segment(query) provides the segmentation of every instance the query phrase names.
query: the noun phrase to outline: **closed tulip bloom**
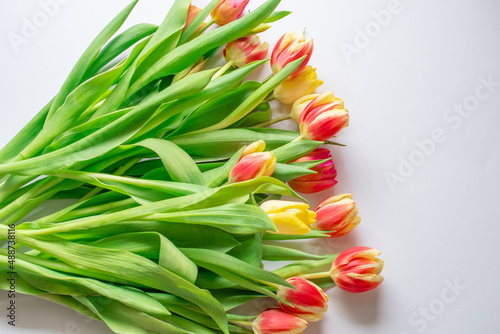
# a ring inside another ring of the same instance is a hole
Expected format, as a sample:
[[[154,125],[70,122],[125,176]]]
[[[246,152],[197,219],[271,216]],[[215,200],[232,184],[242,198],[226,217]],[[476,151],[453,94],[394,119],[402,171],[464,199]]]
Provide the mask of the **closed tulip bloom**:
[[[277,73],[289,63],[305,56],[306,58],[298,69],[290,76],[291,78],[298,75],[307,65],[311,57],[313,50],[313,39],[306,40],[303,34],[295,36],[295,32],[289,32],[282,36],[274,48],[271,57],[271,66],[273,73]]]
[[[216,24],[221,25],[225,25],[241,17],[245,8],[249,1],[250,0],[221,0],[211,13],[212,18]]]
[[[290,306],[281,302],[278,302],[281,309],[310,322],[318,321],[322,319],[323,315],[328,309],[328,297],[319,286],[304,278],[298,277],[293,277],[286,280],[291,284],[297,288],[296,289],[280,286],[277,292],[278,296],[283,299],[292,304],[294,306]]]
[[[252,326],[255,334],[300,334],[307,328],[308,322],[305,320],[276,308],[277,309],[269,309],[260,314],[254,321]]]
[[[321,141],[326,141],[335,135],[343,128],[348,126],[349,120],[348,112],[344,107],[343,101],[335,97],[332,92],[322,94],[314,99],[301,110],[301,105],[295,105],[296,113],[300,113],[299,125],[302,138],[307,139]]]
[[[227,44],[223,52],[224,57],[228,62],[232,61],[233,66],[237,68],[244,66],[252,62],[265,59],[267,57],[269,46],[267,42],[262,43],[257,35],[252,35],[252,36],[241,38],[231,42]]]
[[[246,181],[263,176],[271,176],[274,172],[276,165],[276,159],[273,153],[269,152],[261,152],[257,153],[253,153],[243,157],[239,161],[231,171],[229,177],[229,181],[230,183]]]
[[[315,174],[306,175],[292,180],[288,182],[289,186],[296,191],[302,193],[314,193],[328,189],[337,184],[336,178],[337,174],[334,163],[331,159],[332,157],[330,151],[325,148],[319,148],[304,156],[290,162],[300,162],[330,159],[330,160],[310,169],[316,172]]]
[[[187,16],[187,18],[185,26],[183,30],[184,30],[189,26],[196,16],[200,13],[202,9],[197,7],[193,5],[190,5]]]
[[[316,69],[309,65],[304,68],[296,77],[289,78],[283,82],[275,89],[274,94],[277,100],[283,103],[288,104],[292,104],[298,99],[304,96],[312,93],[319,87],[324,83],[317,78]]]
[[[323,231],[335,231],[330,233],[330,237],[334,238],[342,236],[354,230],[360,223],[361,219],[358,215],[358,210],[351,194],[342,194],[328,198],[320,203],[315,210],[317,215],[316,228]]]
[[[383,278],[380,274],[384,266],[384,262],[376,257],[382,253],[375,249],[367,247],[354,247],[343,252],[336,258],[330,272],[330,276],[338,287],[348,292],[357,293],[368,291],[377,287],[382,283]]]
[[[299,202],[276,200],[271,200],[263,203],[259,206],[268,214],[269,218],[274,222],[278,232],[274,232],[279,234],[298,235],[305,234],[311,231],[311,226],[315,221],[316,214],[313,211],[309,210],[309,205],[305,203]]]

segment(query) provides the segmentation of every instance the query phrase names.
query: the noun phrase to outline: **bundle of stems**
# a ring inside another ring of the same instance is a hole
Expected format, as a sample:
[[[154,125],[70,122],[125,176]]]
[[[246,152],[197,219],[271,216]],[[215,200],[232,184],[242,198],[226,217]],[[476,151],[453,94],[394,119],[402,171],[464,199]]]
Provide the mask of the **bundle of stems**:
[[[8,243],[0,250],[1,288],[8,290],[7,273],[16,272],[16,292],[33,295],[70,307],[87,316],[104,321],[115,333],[252,333],[246,326],[252,318],[233,314],[229,311],[255,298],[270,297],[280,300],[275,291],[280,286],[291,286],[285,278],[313,271],[332,263],[336,255],[319,256],[284,247],[268,244],[268,240],[283,240],[328,237],[324,232],[313,232],[299,236],[272,234],[277,228],[258,204],[272,197],[289,196],[301,199],[285,182],[312,173],[311,168],[324,161],[286,164],[316,148],[323,142],[298,139],[299,132],[253,127],[271,119],[271,108],[266,98],[301,65],[304,59],[298,59],[264,81],[244,81],[263,61],[257,61],[237,69],[217,68],[188,73],[195,65],[213,57],[222,45],[249,34],[260,25],[272,22],[285,15],[274,11],[280,0],[269,0],[246,16],[213,30],[204,32],[197,29],[220,1],[214,0],[186,27],[190,0],[176,0],[162,25],[139,24],[115,36],[138,1],[135,0],[107,25],[82,55],[57,94],[0,152],[0,239]],[[245,146],[262,139],[278,161],[273,177],[261,177],[244,182],[228,183],[228,175],[240,158]],[[72,203],[46,216],[34,218],[29,214],[47,200],[70,199]],[[262,260],[299,260],[273,272],[262,269]],[[316,281],[331,286],[331,280]]]

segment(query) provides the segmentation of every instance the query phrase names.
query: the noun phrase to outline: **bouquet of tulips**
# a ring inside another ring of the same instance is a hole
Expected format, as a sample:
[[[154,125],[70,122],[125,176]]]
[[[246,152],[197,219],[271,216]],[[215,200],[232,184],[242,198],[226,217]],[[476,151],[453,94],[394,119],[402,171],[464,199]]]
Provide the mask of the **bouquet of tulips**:
[[[242,15],[249,0],[215,0],[202,10],[186,0],[176,0],[162,25],[138,24],[116,35],[138,0],[134,1],[103,29],[81,57],[57,94],[0,152],[0,238],[5,244],[0,250],[1,288],[14,293],[30,294],[58,303],[106,323],[115,333],[253,333],[301,333],[310,321],[319,321],[328,307],[328,299],[321,289],[335,285],[351,293],[371,290],[381,284],[383,262],[377,258],[378,250],[359,246],[338,254],[314,255],[285,246],[282,241],[339,237],[352,231],[361,221],[350,193],[329,197],[312,212],[302,195],[325,190],[336,185],[336,172],[329,149],[319,147],[348,125],[349,116],[342,101],[331,93],[311,94],[322,84],[309,64],[314,42],[294,33],[286,33],[275,45],[270,62],[273,74],[261,82],[245,79],[267,61],[269,45],[261,42],[257,34],[270,28],[271,24],[291,13],[276,10],[280,0],[269,0],[248,14]],[[265,310],[257,317],[235,314],[233,309],[257,298],[275,298],[277,307]],[[46,201],[66,198],[59,210],[41,217],[31,212]],[[293,105],[291,114],[272,119],[271,100]],[[298,123],[301,133],[266,127],[290,117]],[[291,261],[288,265],[271,272],[263,268],[262,261]],[[219,68],[210,68],[211,61],[223,55],[227,63]],[[283,195],[295,200],[282,200]]]

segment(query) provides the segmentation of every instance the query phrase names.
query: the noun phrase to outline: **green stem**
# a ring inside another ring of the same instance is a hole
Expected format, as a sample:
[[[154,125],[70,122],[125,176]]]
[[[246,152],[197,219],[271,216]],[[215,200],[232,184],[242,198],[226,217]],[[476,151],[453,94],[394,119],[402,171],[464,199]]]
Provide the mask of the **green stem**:
[[[140,158],[134,158],[136,159],[131,159],[129,162],[117,169],[115,173],[112,174],[116,176],[121,176],[125,173],[132,167],[142,159]],[[104,189],[100,187],[97,187],[92,190],[86,195],[77,202],[81,202],[90,198],[96,195],[101,192]]]
[[[229,322],[234,324],[241,325],[245,326],[252,327],[253,323],[249,321],[239,320],[229,320]]]
[[[214,80],[218,78],[224,74],[229,68],[233,66],[234,62],[233,60],[229,60],[218,72],[216,72],[212,78],[212,80]]]
[[[58,183],[59,181],[53,179],[52,181],[47,177],[34,187],[0,210],[0,219],[6,218],[8,216],[16,212],[16,216],[21,218],[25,216],[19,216],[16,211],[21,210],[26,214],[39,205],[41,202],[35,200],[31,201],[29,199],[34,199],[39,195],[45,191],[48,190]],[[12,218],[9,217],[3,224],[12,223]],[[27,211],[29,207],[31,210]]]
[[[287,114],[270,120],[266,122],[253,126],[254,127],[259,127],[257,128],[266,127],[272,125],[285,120],[291,119],[291,114]]]
[[[330,272],[319,272],[321,273],[316,273],[301,275],[300,277],[310,280],[313,279],[318,279],[330,277]]]
[[[78,219],[83,217],[92,216],[104,213],[113,210],[119,209],[121,210],[129,208],[133,205],[137,203],[133,199],[129,198],[124,200],[103,204],[86,208],[74,210],[67,213],[59,217],[54,219],[53,215],[46,216],[39,219],[34,222],[40,224],[46,224],[52,222],[56,223],[66,221]]]
[[[265,101],[270,102],[276,99],[276,97],[274,93],[274,92],[275,91],[271,92],[269,96],[265,99]]]

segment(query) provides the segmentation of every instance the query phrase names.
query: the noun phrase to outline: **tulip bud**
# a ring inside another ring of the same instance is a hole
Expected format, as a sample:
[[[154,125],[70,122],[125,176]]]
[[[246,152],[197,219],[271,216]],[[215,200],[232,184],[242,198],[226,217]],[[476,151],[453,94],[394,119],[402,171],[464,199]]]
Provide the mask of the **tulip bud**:
[[[278,309],[268,309],[259,315],[254,321],[252,326],[255,334],[300,334],[307,328],[308,322],[298,317]]]
[[[304,96],[312,93],[319,87],[323,84],[323,81],[317,79],[316,70],[311,66],[307,66],[296,76],[288,79],[283,82],[275,89],[274,94],[277,100],[283,103],[288,104],[294,103],[298,99]]]
[[[249,155],[253,153],[259,153],[264,151],[266,147],[266,144],[264,140],[260,140],[255,142],[254,142],[251,144],[245,147],[245,148],[241,156],[240,160],[245,156]]]
[[[273,153],[269,152],[261,152],[259,153],[254,153],[247,155],[240,159],[238,163],[234,166],[230,173],[229,178],[229,183],[240,182],[250,180],[258,177],[265,176],[271,176],[274,172],[276,165],[276,159]]]
[[[358,226],[361,219],[358,215],[358,210],[351,194],[343,194],[341,195],[333,196],[321,202],[315,210],[317,217],[316,228],[323,231],[335,231],[329,234],[333,238],[342,236],[350,232]]]
[[[216,24],[221,25],[225,25],[241,17],[245,8],[249,1],[250,0],[221,0],[211,13],[211,15]]]
[[[274,233],[282,234],[297,235],[305,234],[311,231],[311,226],[315,221],[316,214],[313,211],[309,210],[309,205],[305,203],[279,200],[271,200],[263,203],[259,206],[268,214],[269,217],[274,223],[278,231]]]
[[[376,249],[365,247],[354,247],[343,252],[336,258],[330,272],[330,276],[338,287],[349,292],[356,293],[368,291],[373,289],[380,285],[384,278],[380,274],[384,266],[384,262],[376,257],[382,253]]]
[[[344,107],[343,101],[335,97],[332,92],[329,92],[321,95],[314,99],[302,109],[305,103],[303,100],[296,101],[296,103],[300,101],[303,103],[295,105],[295,114],[300,113],[299,124],[302,138],[307,139],[321,141],[325,141],[329,139],[339,132],[343,128],[348,126],[349,118],[348,112]]]
[[[227,44],[223,52],[224,57],[228,62],[231,61],[233,62],[233,66],[237,68],[244,66],[252,62],[265,59],[268,53],[269,47],[268,42],[261,43],[259,37],[255,35],[252,36],[238,39]]]
[[[277,292],[278,296],[283,299],[292,304],[292,307],[281,302],[278,302],[281,309],[310,322],[318,321],[322,319],[323,315],[328,309],[328,297],[319,286],[304,278],[298,277],[293,277],[286,280],[291,284],[297,288],[296,289],[280,286]]]
[[[291,78],[298,75],[306,66],[312,54],[313,48],[313,39],[306,40],[303,34],[295,36],[295,32],[289,32],[282,36],[274,48],[271,58],[271,66],[273,73],[277,73],[289,63],[305,56],[306,58],[298,69],[290,76]]]
[[[195,18],[201,11],[202,9],[197,7],[193,5],[190,5],[187,16],[187,19],[185,25],[186,26],[182,29],[184,30],[188,27]]]
[[[328,189],[334,186],[337,182],[335,179],[337,175],[335,165],[332,160],[330,160],[310,169],[316,172],[316,174],[306,175],[292,180],[288,182],[289,186],[297,192],[306,193],[314,193]],[[327,159],[332,158],[330,151],[325,148],[319,148],[304,156],[290,162],[301,162]]]

